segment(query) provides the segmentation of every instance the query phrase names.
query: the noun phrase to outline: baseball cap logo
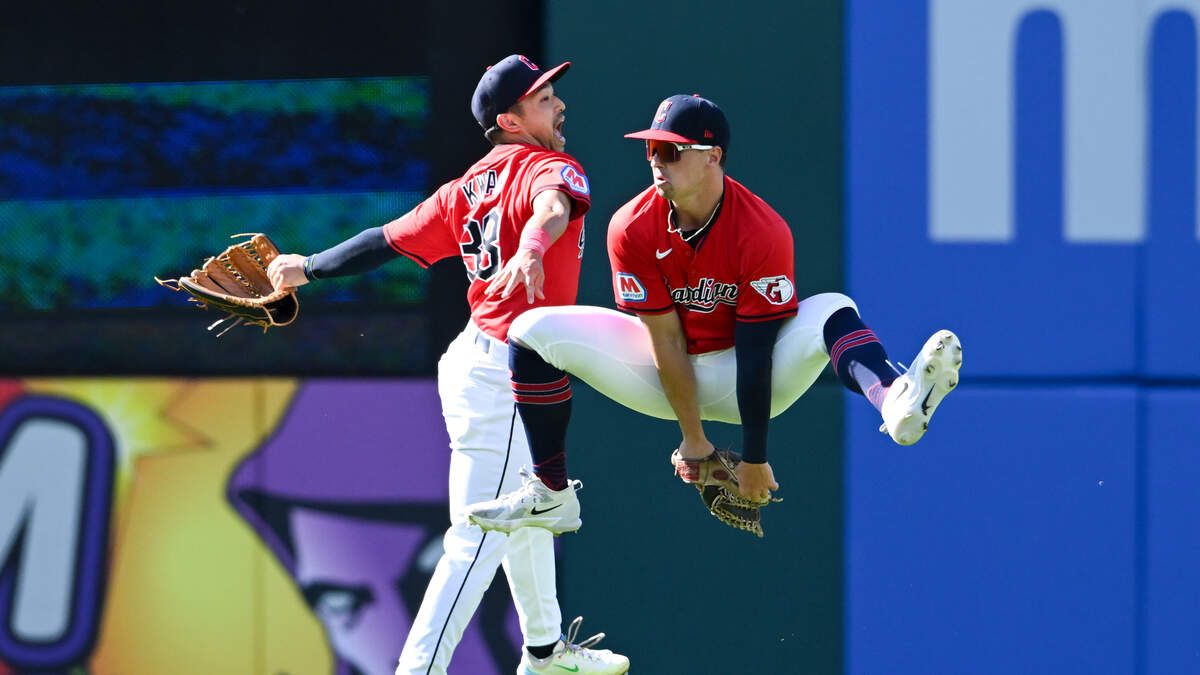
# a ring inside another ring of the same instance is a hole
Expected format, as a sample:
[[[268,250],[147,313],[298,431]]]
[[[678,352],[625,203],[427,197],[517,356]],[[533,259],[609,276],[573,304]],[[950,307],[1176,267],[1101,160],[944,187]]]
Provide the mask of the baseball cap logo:
[[[535,71],[539,70],[538,66],[526,57],[523,55],[518,55],[519,60],[525,64],[528,68]]]
[[[662,101],[657,111],[654,119],[654,123],[661,123],[665,121],[669,108],[674,104],[670,99]]]

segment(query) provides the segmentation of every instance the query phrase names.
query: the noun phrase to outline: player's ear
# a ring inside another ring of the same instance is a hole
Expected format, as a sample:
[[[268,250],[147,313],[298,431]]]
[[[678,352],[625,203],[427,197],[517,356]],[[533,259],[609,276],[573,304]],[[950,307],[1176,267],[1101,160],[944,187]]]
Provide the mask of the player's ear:
[[[510,133],[519,133],[522,131],[518,117],[514,114],[510,112],[497,114],[496,121],[496,125],[501,129]]]
[[[709,165],[721,166],[724,153],[724,151],[721,147],[717,146],[708,152],[707,158]]]

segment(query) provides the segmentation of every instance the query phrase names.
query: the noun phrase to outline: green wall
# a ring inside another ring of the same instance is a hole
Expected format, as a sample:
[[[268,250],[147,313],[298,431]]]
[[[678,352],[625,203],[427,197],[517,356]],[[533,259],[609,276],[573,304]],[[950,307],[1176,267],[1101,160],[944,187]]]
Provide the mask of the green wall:
[[[588,628],[609,633],[604,645],[630,654],[634,672],[658,675],[750,673],[840,673],[842,669],[842,390],[827,372],[813,390],[771,424],[770,457],[785,501],[766,510],[764,540],[728,529],[705,512],[694,490],[674,479],[667,457],[680,439],[676,424],[636,415],[577,383],[571,434],[571,475],[583,479],[584,528],[562,541],[561,597],[565,616],[586,615]],[[640,142],[621,138],[624,133],[647,127],[660,100],[676,93],[699,93],[717,102],[731,119],[732,135],[728,172],[769,202],[791,224],[796,236],[796,278],[799,297],[842,288],[842,2],[753,3],[663,2],[568,3],[551,0],[546,4],[545,65],[572,60],[572,71],[555,86],[567,105],[567,149],[585,165],[594,192],[579,302],[613,306],[604,236],[610,214],[650,182]],[[741,445],[738,427],[710,424],[709,435],[724,444]]]

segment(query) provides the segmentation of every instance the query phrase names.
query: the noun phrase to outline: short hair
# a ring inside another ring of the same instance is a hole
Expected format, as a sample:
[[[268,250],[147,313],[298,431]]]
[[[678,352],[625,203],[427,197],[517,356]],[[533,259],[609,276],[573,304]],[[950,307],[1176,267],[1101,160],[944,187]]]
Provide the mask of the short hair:
[[[494,146],[504,143],[503,134],[507,133],[498,124],[494,124],[484,131],[485,138]],[[518,101],[508,108],[505,112],[523,116],[523,101]]]

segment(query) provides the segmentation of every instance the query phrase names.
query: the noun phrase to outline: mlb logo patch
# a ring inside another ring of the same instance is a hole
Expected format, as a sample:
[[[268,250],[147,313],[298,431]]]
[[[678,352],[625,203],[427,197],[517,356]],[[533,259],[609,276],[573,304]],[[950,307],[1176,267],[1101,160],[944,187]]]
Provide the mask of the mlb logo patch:
[[[751,282],[751,286],[773,305],[781,305],[786,303],[794,297],[794,286],[788,277],[784,275],[761,278]]]
[[[635,276],[625,273],[618,273],[616,276],[616,283],[618,295],[621,301],[632,302],[642,302],[646,300],[646,293],[645,289],[641,283]]]
[[[581,173],[577,171],[574,167],[568,165],[563,167],[560,174],[564,182],[571,191],[581,196],[587,196],[591,193],[587,178]]]

